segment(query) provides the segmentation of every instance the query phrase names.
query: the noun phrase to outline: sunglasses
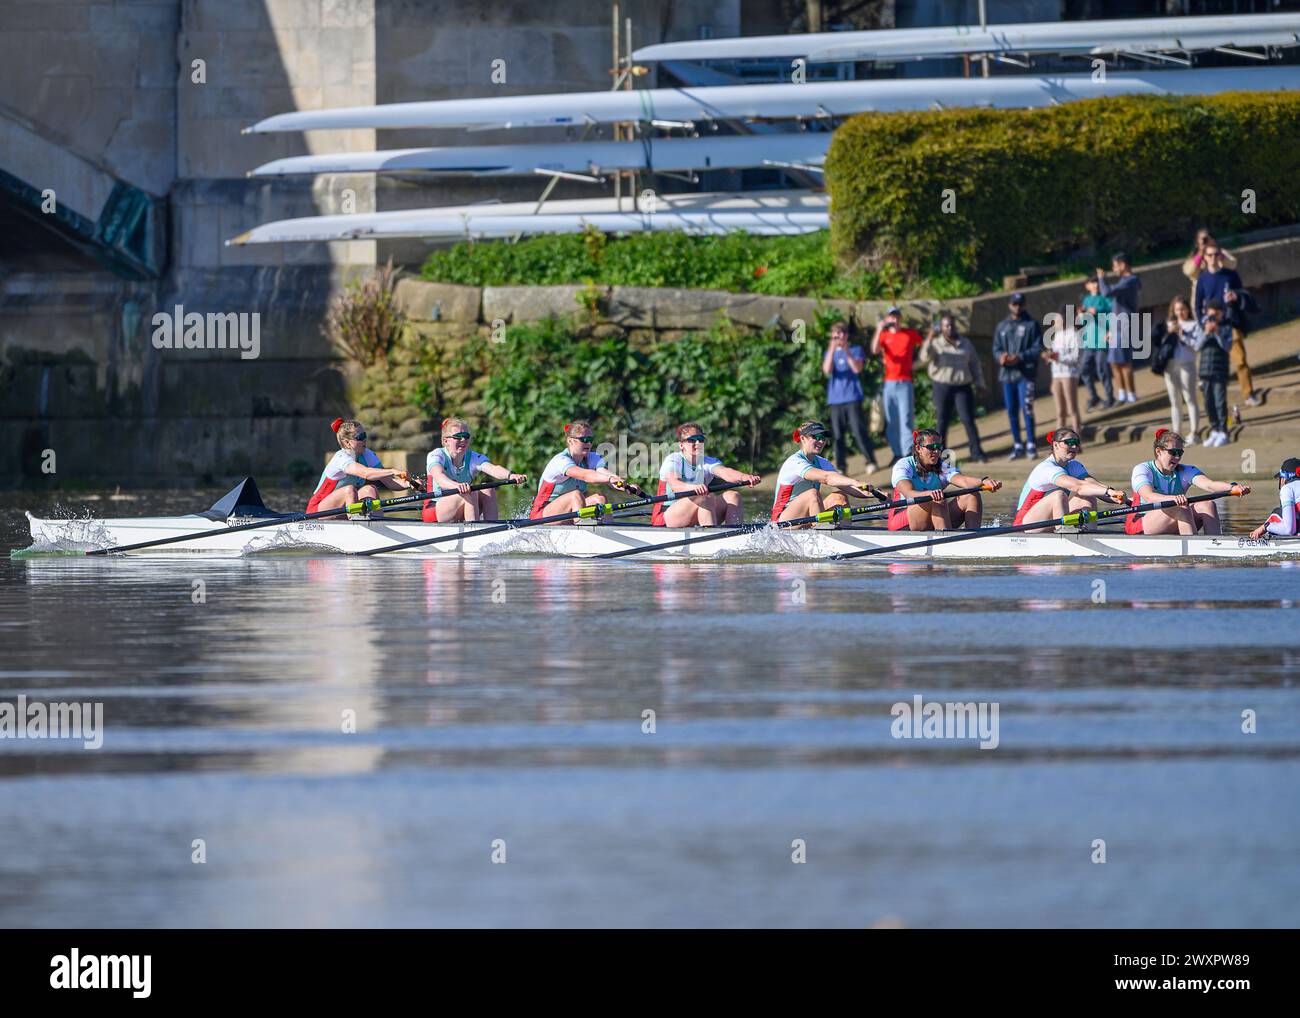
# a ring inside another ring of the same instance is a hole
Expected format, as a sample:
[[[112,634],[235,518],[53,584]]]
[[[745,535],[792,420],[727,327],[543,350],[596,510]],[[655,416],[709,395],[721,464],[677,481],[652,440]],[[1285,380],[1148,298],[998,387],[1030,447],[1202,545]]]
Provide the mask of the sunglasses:
[[[447,436],[451,439],[458,440],[470,440],[472,436],[470,433],[460,432]]]
[[[812,441],[819,442],[823,442],[827,441],[827,435],[821,432],[813,434],[802,434],[800,438],[806,438]]]
[[[705,441],[705,436],[701,434],[697,435],[687,436],[681,440],[685,442],[699,443]]]
[[[364,431],[353,435],[354,440],[359,441],[364,441],[367,439],[367,435]]]
[[[919,448],[934,452],[941,452],[943,448],[942,444],[930,443],[932,444],[924,444],[919,446]]]
[[[585,436],[571,436],[571,439],[583,444],[591,444],[594,440],[594,435],[587,435]]]
[[[1081,446],[1081,441],[1077,439],[1062,439],[1058,442],[1070,448],[1077,448]]]
[[[1164,450],[1169,456],[1182,458],[1185,450],[1181,448],[1165,448]]]

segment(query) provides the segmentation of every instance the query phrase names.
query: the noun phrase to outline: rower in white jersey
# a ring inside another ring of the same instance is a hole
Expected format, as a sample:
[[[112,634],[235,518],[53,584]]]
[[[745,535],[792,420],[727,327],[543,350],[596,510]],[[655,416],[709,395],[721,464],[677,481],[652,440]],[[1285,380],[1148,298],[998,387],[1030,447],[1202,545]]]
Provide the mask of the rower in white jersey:
[[[340,447],[322,473],[316,489],[307,505],[307,512],[311,513],[343,507],[364,499],[378,499],[380,487],[393,490],[400,490],[409,486],[406,472],[383,467],[377,455],[367,447],[367,431],[362,422],[339,417],[330,424]],[[373,518],[382,518],[383,511],[373,507],[367,515]]]
[[[666,457],[661,466],[657,495],[673,493],[679,495],[677,499],[653,505],[652,520],[653,525],[675,528],[715,525],[719,523],[738,524],[742,521],[742,508],[738,490],[734,489],[718,493],[709,492],[708,484],[715,478],[728,482],[743,482],[752,487],[760,483],[761,477],[724,466],[719,459],[704,455],[705,436],[699,423],[690,422],[680,425],[676,430],[679,450]]]
[[[1258,540],[1268,535],[1283,537],[1293,537],[1300,533],[1300,513],[1297,509],[1297,504],[1300,500],[1300,458],[1289,458],[1283,462],[1277,476],[1280,494],[1280,505],[1271,512],[1267,520],[1250,533],[1251,538]]]
[[[588,483],[607,485],[616,490],[641,494],[640,489],[608,469],[605,459],[592,450],[594,439],[592,426],[587,420],[575,420],[564,426],[566,450],[551,459],[543,471],[530,512],[530,518],[537,519],[577,512],[585,506],[608,501],[602,494],[587,494]]]
[[[815,515],[826,509],[848,505],[848,497],[886,499],[866,482],[860,482],[836,470],[833,464],[819,455],[830,437],[825,426],[819,422],[807,421],[794,430],[793,438],[800,448],[782,464],[778,476],[777,489],[771,513],[771,521],[782,521]],[[823,500],[820,493],[820,484],[827,484],[839,489]]]
[[[528,477],[492,463],[486,455],[474,451],[469,447],[472,436],[468,423],[463,418],[444,418],[441,427],[441,447],[430,452],[426,460],[427,490],[439,497],[423,504],[422,520],[443,523],[499,519],[495,489],[470,491],[474,475],[481,473],[498,480],[509,480],[516,484],[526,483]]]
[[[1220,535],[1222,529],[1215,501],[1188,504],[1187,492],[1192,485],[1211,493],[1247,495],[1251,488],[1236,483],[1214,481],[1198,468],[1182,462],[1185,444],[1181,435],[1169,429],[1156,429],[1152,459],[1134,466],[1131,479],[1132,504],[1161,504],[1162,508],[1128,516],[1125,521],[1125,533],[1150,535],[1175,533],[1189,535],[1200,531],[1208,535]]]
[[[891,479],[893,491],[890,501],[899,501],[930,493],[931,501],[889,510],[887,526],[889,530],[908,530],[915,531],[961,529],[979,529],[982,521],[982,499],[978,492],[963,494],[948,502],[944,489],[951,483],[964,487],[979,486],[990,492],[998,491],[1002,485],[1000,481],[985,477],[978,478],[962,474],[943,459],[943,441],[937,430],[922,428],[912,432],[912,453],[894,464]]]
[[[1098,497],[1116,504],[1124,504],[1126,496],[1123,490],[1109,487],[1094,479],[1077,457],[1081,448],[1081,438],[1074,429],[1058,428],[1046,436],[1052,454],[1033,469],[1020,492],[1014,525],[1057,519],[1075,511],[1095,509]]]

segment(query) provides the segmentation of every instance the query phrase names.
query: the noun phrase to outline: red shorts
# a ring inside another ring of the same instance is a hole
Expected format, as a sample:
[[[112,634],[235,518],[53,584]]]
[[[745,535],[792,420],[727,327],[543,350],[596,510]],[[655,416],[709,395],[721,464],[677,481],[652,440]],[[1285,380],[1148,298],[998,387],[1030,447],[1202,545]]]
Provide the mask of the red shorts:
[[[1017,511],[1014,520],[1014,525],[1020,525],[1024,522],[1024,518],[1028,511],[1038,502],[1044,498],[1047,492],[1032,489]]]
[[[887,529],[893,531],[909,529],[909,522],[907,513],[908,507],[901,507],[889,510],[887,517]],[[895,487],[891,492],[891,501],[899,501],[902,497]]]

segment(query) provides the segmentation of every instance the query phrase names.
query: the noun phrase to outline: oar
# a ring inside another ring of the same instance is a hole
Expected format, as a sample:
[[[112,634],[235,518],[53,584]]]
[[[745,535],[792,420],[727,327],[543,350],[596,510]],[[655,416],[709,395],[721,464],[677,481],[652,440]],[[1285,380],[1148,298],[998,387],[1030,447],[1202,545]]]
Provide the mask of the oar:
[[[386,509],[414,502],[426,501],[437,497],[427,490],[385,500],[368,498],[336,508],[309,513],[295,513],[219,529],[208,530],[109,548],[86,551],[87,556],[106,555],[229,534],[350,513],[370,512],[376,509]],[[481,483],[471,487],[471,491],[484,490],[518,482],[505,479]]]
[[[774,529],[785,529],[815,523],[835,522],[927,502],[933,502],[932,494],[925,494],[878,505],[865,505],[852,508],[836,507],[811,516],[776,522]],[[720,533],[686,538],[676,541],[646,545],[604,553],[593,557],[599,559],[611,559],[629,556],[652,550],[656,551],[709,542],[735,536],[739,533],[747,535],[760,532],[773,524],[761,523]],[[945,492],[945,498],[956,497],[981,491],[982,485]]]
[[[460,532],[359,551],[345,553],[354,556],[368,556],[417,548],[450,541],[462,540],[467,537],[481,537],[543,525],[578,519],[599,519],[603,517],[683,497],[678,493],[670,493],[660,496],[649,496],[612,505],[603,502],[586,506],[574,512],[536,519],[513,520],[498,526],[466,533]],[[715,493],[746,485],[748,482],[730,482],[710,487],[710,492]]]
[[[893,553],[983,537],[1010,534],[1030,530],[1053,527],[1058,525],[1079,526],[1084,523],[1096,523],[1131,514],[1166,508],[1171,503],[1148,503],[1135,506],[1124,506],[1106,510],[1081,510],[1056,519],[994,528],[965,531],[952,535],[893,546],[876,547],[830,556],[832,560],[846,560],[886,553]],[[1188,504],[1241,494],[1235,487],[1226,492],[1210,493],[1192,497],[1187,500]]]

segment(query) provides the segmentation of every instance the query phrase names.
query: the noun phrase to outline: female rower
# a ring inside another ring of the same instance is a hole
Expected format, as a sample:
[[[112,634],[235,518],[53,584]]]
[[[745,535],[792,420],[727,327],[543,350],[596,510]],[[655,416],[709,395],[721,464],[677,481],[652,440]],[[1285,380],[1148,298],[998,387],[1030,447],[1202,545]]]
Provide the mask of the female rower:
[[[705,439],[702,427],[695,422],[679,425],[676,432],[679,450],[665,458],[661,466],[658,495],[673,493],[681,496],[669,502],[654,504],[651,522],[657,526],[679,528],[714,525],[721,522],[733,525],[742,522],[742,510],[739,492],[735,489],[712,494],[707,487],[714,477],[726,482],[743,482],[752,487],[762,481],[759,475],[744,473],[723,465],[720,460],[703,454]]]
[[[527,475],[514,473],[491,462],[487,456],[470,449],[471,433],[467,422],[459,418],[445,418],[441,426],[441,447],[430,452],[426,460],[427,490],[438,496],[436,501],[424,502],[421,518],[426,522],[448,523],[462,521],[495,520],[499,518],[495,490],[470,491],[472,479],[477,472],[496,479],[521,484],[527,481]]]
[[[1184,440],[1177,432],[1161,427],[1155,433],[1153,459],[1134,466],[1131,481],[1133,491],[1132,504],[1161,504],[1164,508],[1127,516],[1124,527],[1127,534],[1194,534],[1199,530],[1208,535],[1219,535],[1222,530],[1214,500],[1188,505],[1187,492],[1192,484],[1208,492],[1242,495],[1249,494],[1249,486],[1212,480],[1197,467],[1183,463]]]
[[[367,434],[365,427],[359,421],[336,418],[331,425],[340,447],[323,472],[307,507],[308,513],[338,508],[366,498],[377,498],[379,485],[395,491],[408,487],[406,472],[384,468],[376,454],[366,447]],[[382,510],[372,509],[369,515],[375,518],[382,517]]]
[[[1106,486],[1092,477],[1077,458],[1081,445],[1081,438],[1074,429],[1058,428],[1046,436],[1052,451],[1048,458],[1037,465],[1026,480],[1018,499],[1014,525],[1052,520],[1076,511],[1095,508],[1096,498],[1104,498],[1116,504],[1124,504],[1125,492]]]
[[[903,508],[891,509],[888,516],[888,530],[917,530],[978,529],[982,522],[982,501],[979,492],[960,495],[954,501],[946,501],[945,487],[950,483],[965,487],[979,486],[991,492],[1001,489],[1001,482],[987,477],[977,478],[960,473],[942,460],[943,444],[938,430],[923,428],[912,432],[912,454],[894,464],[891,481],[893,488],[891,501],[907,499],[929,492],[932,500]]]
[[[848,495],[862,499],[880,497],[870,485],[836,471],[833,464],[818,454],[826,446],[829,436],[824,425],[819,422],[809,421],[800,425],[793,433],[793,438],[800,448],[785,461],[779,470],[777,491],[771,513],[771,521],[782,521],[814,515],[826,509],[848,505]],[[823,500],[820,494],[820,484],[828,484],[839,489]]]
[[[592,451],[594,439],[590,423],[584,420],[575,420],[565,426],[566,450],[553,457],[544,469],[530,512],[530,518],[536,519],[576,512],[586,506],[605,502],[606,498],[599,494],[586,495],[588,484],[605,484],[617,490],[626,490],[639,493],[639,489],[608,469],[604,458]]]
[[[1280,493],[1280,505],[1271,512],[1268,519],[1249,534],[1252,538],[1258,540],[1267,535],[1295,537],[1300,531],[1300,522],[1298,518],[1297,504],[1300,500],[1300,458],[1288,458],[1283,463],[1277,475]]]

